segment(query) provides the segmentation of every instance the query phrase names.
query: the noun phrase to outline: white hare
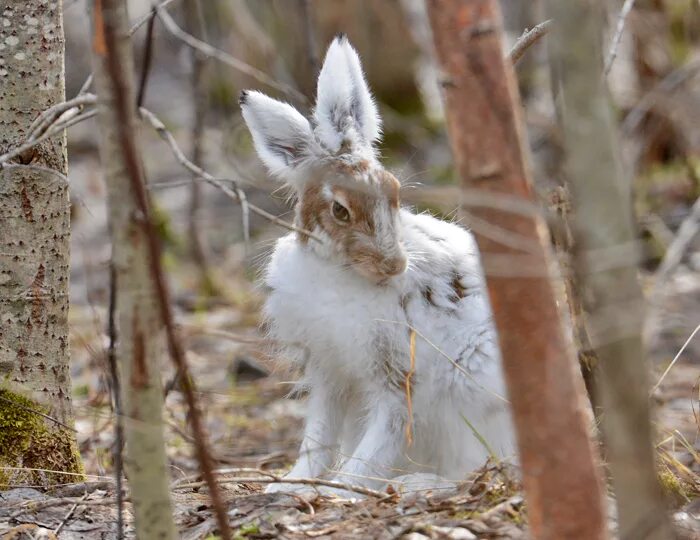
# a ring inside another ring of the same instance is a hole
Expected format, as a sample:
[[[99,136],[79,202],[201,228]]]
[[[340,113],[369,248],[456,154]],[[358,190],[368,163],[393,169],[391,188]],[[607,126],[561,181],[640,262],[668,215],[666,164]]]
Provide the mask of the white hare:
[[[474,237],[459,226],[399,207],[399,181],[379,164],[374,146],[380,136],[380,119],[363,74],[358,55],[343,35],[331,43],[318,79],[317,102],[311,123],[291,106],[251,90],[241,93],[242,114],[251,132],[257,153],[271,173],[293,188],[296,196],[296,225],[313,234],[291,233],[278,240],[264,277],[269,293],[265,309],[270,335],[276,343],[289,343],[283,355],[296,358],[303,372],[301,386],[309,391],[306,425],[299,458],[288,477],[327,477],[372,487],[404,473],[426,472],[457,480],[485,463],[491,452],[503,459],[514,455],[514,441],[496,337]],[[294,485],[271,485],[268,491],[293,490]]]

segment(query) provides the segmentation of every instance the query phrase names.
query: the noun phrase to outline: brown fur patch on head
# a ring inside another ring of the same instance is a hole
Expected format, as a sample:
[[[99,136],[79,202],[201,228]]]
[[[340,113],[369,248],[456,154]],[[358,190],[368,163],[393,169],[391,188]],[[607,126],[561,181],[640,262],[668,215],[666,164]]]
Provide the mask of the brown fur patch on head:
[[[370,163],[366,160],[362,160],[354,162],[350,162],[343,160],[338,160],[335,164],[335,170],[342,175],[352,176],[357,174],[361,175],[369,171]]]
[[[329,210],[332,203],[324,193],[324,183],[320,181],[313,181],[308,184],[301,198],[299,214],[302,228],[312,232],[317,226],[331,237],[333,241],[345,247],[347,251],[355,233],[361,233],[365,235],[372,235],[374,231],[373,209],[377,198],[359,184],[355,190],[349,181],[347,185],[331,184],[330,188],[335,199],[339,200],[349,211],[351,215],[351,221],[346,224],[339,224],[332,216]]]
[[[387,200],[390,211],[399,210],[399,183],[394,176],[382,169],[372,170],[369,163],[365,161],[353,163],[338,161],[326,170],[325,175],[318,174],[308,181],[300,198],[298,209],[299,227],[309,231],[318,228],[328,235],[338,250],[360,273],[380,280],[386,277],[383,273],[387,272],[385,255],[379,251],[374,241],[376,226],[375,221],[378,204],[385,205]],[[349,211],[350,219],[347,223],[338,221],[330,211],[334,200],[340,203]],[[309,238],[301,233],[300,238],[302,242],[307,242]],[[332,195],[332,201],[329,195],[329,190]]]
[[[388,199],[391,206],[398,209],[399,205],[399,201],[400,183],[393,175],[386,170],[382,169],[374,176],[382,192]]]

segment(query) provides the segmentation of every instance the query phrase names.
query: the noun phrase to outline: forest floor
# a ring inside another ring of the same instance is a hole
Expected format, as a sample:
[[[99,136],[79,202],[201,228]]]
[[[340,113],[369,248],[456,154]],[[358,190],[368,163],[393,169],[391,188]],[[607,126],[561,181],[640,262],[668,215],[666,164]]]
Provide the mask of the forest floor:
[[[280,231],[253,219],[254,242],[247,250],[240,240],[240,210],[219,194],[205,188],[200,224],[207,236],[221,294],[202,299],[196,269],[187,261],[186,244],[189,186],[157,191],[159,214],[170,216],[161,224],[166,246],[165,264],[172,286],[177,320],[188,351],[187,356],[196,385],[230,521],[236,538],[434,539],[519,538],[527,535],[526,510],[521,489],[511,471],[490,463],[453,489],[372,495],[354,502],[311,492],[302,496],[264,495],[265,471],[281,473],[296,457],[305,409],[304,401],[287,397],[293,375],[274,371],[262,351],[258,328],[261,297],[252,283],[268,246]],[[112,455],[115,420],[106,377],[107,263],[110,251],[106,230],[105,196],[94,138],[96,126],[88,121],[70,131],[70,173],[73,214],[71,313],[72,369],[76,428],[87,477],[48,492],[32,486],[0,491],[0,539],[46,538],[75,539],[116,539],[117,521]],[[700,336],[696,336],[653,394],[659,469],[684,538],[700,538],[700,393]],[[213,538],[216,526],[206,489],[199,480],[183,395],[173,390],[166,400],[164,421],[175,515],[181,539]],[[654,385],[700,321],[700,263],[681,267],[668,285],[660,340],[652,352]],[[186,149],[188,124],[187,73],[154,73],[152,85],[160,97],[154,109],[171,126],[182,126],[176,135]],[[158,183],[187,179],[173,158],[163,159],[164,146],[150,134],[142,142],[149,182]],[[222,177],[240,173],[238,162],[232,164],[226,148],[226,132],[211,130],[206,134],[207,159]],[[280,215],[287,209],[280,200],[269,196],[270,186],[245,185],[251,200]],[[131,506],[128,499],[124,506],[126,536],[133,537]],[[173,377],[166,354],[162,357],[164,382]],[[239,125],[224,126],[235,139]],[[77,48],[68,57],[78,58]]]
[[[268,471],[278,474],[296,458],[304,410],[304,401],[288,397],[290,374],[269,372],[269,359],[262,353],[257,326],[260,299],[251,286],[241,295],[247,279],[240,275],[229,279],[230,289],[238,291],[237,300],[193,303],[187,294],[176,293],[178,320],[187,344],[189,361],[219,472],[218,476],[235,538],[343,538],[420,539],[523,538],[527,536],[526,510],[519,484],[511,470],[490,463],[453,489],[403,492],[401,486],[354,501],[327,496],[313,491],[293,496],[263,493]],[[77,435],[88,479],[49,491],[24,486],[0,493],[0,537],[4,540],[27,538],[116,539],[117,519],[111,450],[114,440],[114,423],[105,376],[104,306],[90,304],[72,309],[73,370]],[[685,531],[684,538],[700,538],[698,474],[700,470],[697,414],[697,397],[700,366],[685,355],[669,372],[654,395],[660,469],[667,489],[672,493],[676,520]],[[205,488],[199,478],[182,395],[174,390],[167,398],[164,419],[175,516],[181,539],[213,538],[217,527]],[[133,537],[132,510],[127,498],[124,508],[126,537]],[[163,380],[168,381],[173,374],[164,358]],[[660,363],[654,375],[656,381],[666,363]],[[660,349],[677,345],[672,337]],[[683,288],[683,299],[687,302],[689,292]]]

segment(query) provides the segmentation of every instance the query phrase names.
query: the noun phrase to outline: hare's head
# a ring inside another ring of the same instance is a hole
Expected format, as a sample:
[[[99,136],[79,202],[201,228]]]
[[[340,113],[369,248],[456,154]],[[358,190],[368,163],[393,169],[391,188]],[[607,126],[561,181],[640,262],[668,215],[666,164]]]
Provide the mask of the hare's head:
[[[358,55],[344,36],[337,36],[329,48],[318,80],[316,105],[311,123],[293,107],[253,91],[242,92],[240,99],[243,116],[250,130],[258,154],[270,172],[293,188],[297,197],[297,224],[314,235],[314,240],[300,233],[300,241],[307,242],[320,255],[340,264],[349,266],[374,282],[382,282],[406,270],[406,257],[401,241],[398,222],[399,202],[399,182],[377,162],[373,143],[380,138],[380,118],[364,77]]]

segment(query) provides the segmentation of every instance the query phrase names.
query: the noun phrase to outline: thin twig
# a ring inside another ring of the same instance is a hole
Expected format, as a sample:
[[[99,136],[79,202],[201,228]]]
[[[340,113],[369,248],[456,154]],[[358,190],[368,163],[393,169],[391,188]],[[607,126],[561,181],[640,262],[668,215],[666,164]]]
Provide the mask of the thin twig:
[[[83,83],[78,93],[78,96],[87,93],[90,88],[92,84],[94,79],[94,76],[91,72]]]
[[[654,278],[654,283],[649,298],[650,310],[644,328],[644,335],[646,346],[653,345],[654,335],[659,326],[658,317],[663,289],[672,273],[681,262],[684,254],[694,239],[700,231],[700,198],[698,198],[693,205],[689,214],[682,222],[675,237],[667,250]]]
[[[161,247],[159,237],[151,215],[148,192],[146,189],[137,149],[129,121],[133,104],[129,102],[123,77],[124,69],[117,51],[119,38],[113,26],[105,23],[103,27],[106,46],[106,59],[107,69],[114,88],[114,108],[117,119],[117,130],[122,156],[132,192],[142,217],[142,223],[149,255],[149,269],[155,290],[156,298],[165,330],[170,356],[178,372],[182,374],[182,387],[189,412],[188,416],[195,441],[196,454],[206,482],[221,536],[225,540],[230,540],[231,536],[227,513],[218,487],[212,473],[212,460],[189,370],[181,343],[176,332],[168,288],[161,262]]]
[[[110,259],[109,272],[109,296],[108,319],[108,333],[109,341],[107,357],[112,389],[115,417],[115,439],[113,449],[114,472],[116,484],[117,518],[117,539],[121,540],[124,536],[122,478],[123,470],[123,461],[122,457],[124,436],[124,430],[122,416],[121,389],[117,366],[116,351],[117,334],[116,321],[116,306],[117,278],[114,261]]]
[[[684,253],[700,230],[700,198],[698,198],[693,205],[690,212],[682,222],[674,239],[666,252],[664,257],[657,271],[655,287],[663,285],[672,271],[676,268],[681,261]]]
[[[697,75],[700,71],[700,60],[696,58],[690,61],[686,64],[674,70],[667,75],[641,98],[635,107],[626,115],[621,125],[621,130],[624,135],[629,136],[633,131],[637,129],[648,111],[651,110],[659,96],[663,96],[672,92]]]
[[[115,503],[115,499],[109,498],[90,500],[84,500],[81,502],[82,497],[78,499],[74,498],[60,498],[41,501],[30,500],[22,502],[17,510],[10,514],[10,518],[15,519],[27,512],[35,513],[37,511],[58,506],[77,503],[88,506],[109,506]],[[129,502],[131,501],[127,498],[125,502]]]
[[[151,12],[145,15],[136,21],[130,28],[128,34],[130,37],[144,24],[151,19]],[[80,95],[88,91],[92,84],[94,79],[94,73],[90,73],[82,85],[78,95]],[[164,9],[175,0],[164,0],[157,6]]]
[[[97,109],[93,109],[84,113],[72,118],[66,122],[62,122],[54,126],[54,128],[46,132],[41,136],[31,141],[25,143],[11,150],[0,156],[0,165],[15,158],[44,141],[62,133],[66,129],[78,123],[93,117],[97,114]]]
[[[87,492],[80,500],[75,502],[68,512],[53,532],[57,537],[60,532],[62,528],[66,525],[67,521],[71,518],[77,507],[89,497],[89,495]],[[119,535],[118,538],[122,538]]]
[[[165,9],[157,5],[156,9],[160,18],[169,32],[175,37],[183,42],[190,47],[198,50],[202,53],[219,61],[243,73],[252,77],[260,82],[276,89],[304,103],[307,101],[305,96],[300,92],[288,84],[282,83],[274,79],[262,71],[198,39],[181,29]]]
[[[152,8],[150,17],[148,21],[147,31],[145,39],[145,46],[141,76],[137,97],[137,109],[142,106],[144,101],[152,60],[154,45],[154,33],[156,14],[156,8]]]
[[[650,394],[654,393],[662,383],[665,378],[670,371],[678,360],[687,347],[694,337],[700,330],[700,325],[698,325],[687,339],[657,382],[651,390]]]
[[[62,173],[56,170],[46,167],[39,165],[30,164],[26,164],[4,163],[0,162],[0,170],[6,170],[19,169],[32,170],[37,172],[50,174],[56,177],[67,185],[69,181],[68,177]]]
[[[51,494],[54,497],[66,498],[67,497],[77,497],[92,493],[97,490],[109,490],[114,486],[114,482],[111,478],[110,480],[87,481],[83,482],[66,484],[56,489],[52,487]]]
[[[625,26],[626,20],[634,5],[635,0],[625,0],[625,1],[618,17],[615,33],[613,37],[608,55],[604,68],[604,77],[608,75],[616,58],[618,49],[621,41]]]
[[[155,116],[152,112],[142,107],[140,110],[141,115],[147,119],[152,128],[156,130],[161,139],[168,143],[177,160],[194,175],[197,179],[201,179],[212,185],[216,186],[231,198],[238,201],[241,205],[243,234],[244,238],[249,238],[249,211],[253,206],[255,213],[261,214],[262,210],[249,203],[244,191],[240,189],[235,181],[231,180],[233,186],[233,190],[219,181],[200,167],[189,160],[178,146],[173,136],[165,127],[162,121]]]
[[[42,412],[32,408],[27,407],[15,401],[10,400],[0,395],[0,401],[7,403],[42,417],[62,427],[67,430],[77,433],[79,432],[77,430],[54,418]]]
[[[246,468],[239,469],[229,469],[227,473],[235,472],[260,474],[260,477],[240,477],[221,479],[217,480],[218,484],[245,483],[283,483],[290,484],[328,487],[350,491],[371,497],[382,498],[386,496],[386,493],[361,486],[346,483],[332,480],[328,480],[320,478],[293,478],[280,476],[270,472],[258,469]],[[204,486],[206,482],[200,481],[199,482],[181,483],[173,485],[171,489],[192,489]]]
[[[311,232],[285,221],[255,205],[247,201],[245,194],[237,185],[236,181],[228,179],[224,180],[216,178],[193,163],[187,158],[177,144],[173,136],[165,127],[161,120],[150,111],[142,107],[140,111],[141,115],[170,147],[178,162],[198,178],[218,188],[230,198],[241,203],[244,216],[244,226],[247,226],[247,218],[245,214],[249,211],[264,218],[269,221],[287,229],[307,236],[319,242],[322,240]],[[231,189],[223,182],[229,182],[235,187]]]
[[[47,130],[53,124],[61,119],[63,114],[75,108],[79,110],[86,105],[91,105],[96,103],[96,95],[81,92],[78,96],[70,100],[56,104],[43,111],[34,121],[28,130],[27,142],[35,139]]]
[[[513,65],[517,64],[528,49],[546,35],[550,29],[553,21],[549,19],[524,32],[518,39],[511,49],[507,56],[511,61]]]

